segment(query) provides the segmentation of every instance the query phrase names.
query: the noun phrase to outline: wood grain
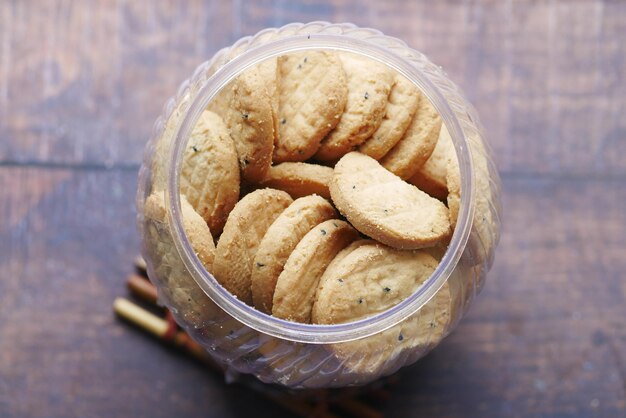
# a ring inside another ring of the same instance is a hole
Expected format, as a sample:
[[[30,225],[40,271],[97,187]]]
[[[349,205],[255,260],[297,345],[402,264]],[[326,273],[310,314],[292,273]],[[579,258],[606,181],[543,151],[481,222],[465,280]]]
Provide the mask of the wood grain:
[[[0,202],[10,202],[0,210],[1,219],[5,219],[6,211],[18,210],[22,215],[19,221],[0,230],[0,377],[0,417],[110,417],[114,416],[157,417],[188,416],[240,416],[254,409],[265,415],[286,416],[254,393],[225,385],[201,365],[155,343],[152,338],[117,320],[112,313],[111,304],[114,297],[126,294],[124,278],[132,269],[133,258],[138,246],[134,225],[133,199],[136,175],[135,170],[67,170],[2,167],[0,171],[0,184],[11,186],[0,188]],[[48,178],[62,179],[42,194],[40,184],[49,184]]]
[[[626,201],[626,183],[591,180],[551,180],[531,178],[504,178],[507,226],[488,285],[456,332],[431,355],[404,373],[388,411],[390,417],[411,410],[418,416],[495,416],[522,411],[526,414],[589,416],[601,410],[605,416],[617,416],[626,409],[626,291],[624,255],[626,215],[620,203]],[[199,366],[169,352],[116,321],[110,313],[110,300],[125,292],[123,278],[131,271],[136,242],[132,202],[136,172],[119,170],[78,171],[7,167],[0,169],[0,184],[14,184],[0,190],[0,201],[9,201],[8,209],[19,208],[22,220],[0,231],[0,316],[4,319],[0,326],[0,415],[26,417],[47,414],[166,416],[180,408],[192,415],[211,410],[210,416],[236,416],[233,404],[245,411],[259,408],[256,397],[248,407],[226,395],[230,391],[204,373]],[[50,178],[61,179],[42,196],[39,186]],[[72,409],[64,402],[72,399]]]
[[[479,110],[504,177],[505,230],[484,291],[458,329],[424,360],[403,372],[386,412],[388,416],[484,417],[488,416],[613,417],[626,415],[626,157],[626,3],[618,1],[473,1],[407,2],[399,0],[357,2],[264,0],[256,2],[96,1],[56,0],[47,2],[7,1],[0,3],[0,319],[0,417],[77,416],[102,417],[241,416],[287,416],[284,412],[252,393],[216,380],[201,366],[166,349],[112,317],[111,300],[126,293],[124,283],[139,247],[134,224],[134,192],[142,147],[163,104],[199,62],[242,36],[293,21],[351,21],[401,38],[445,68]]]
[[[365,26],[371,26],[402,39],[444,67],[479,110],[503,172],[588,175],[614,177],[626,175],[626,159],[620,158],[626,151],[626,85],[626,45],[626,3],[614,1],[497,2],[493,1],[390,2],[342,2],[327,0],[299,4],[285,1],[237,2],[194,1],[182,3],[164,1],[148,2],[90,3],[55,0],[34,8],[27,2],[5,2],[1,4],[0,131],[0,161],[23,162],[52,162],[60,164],[138,165],[142,147],[165,100],[175,92],[179,83],[190,76],[196,65],[243,35],[253,34],[265,27],[310,20],[350,21]]]

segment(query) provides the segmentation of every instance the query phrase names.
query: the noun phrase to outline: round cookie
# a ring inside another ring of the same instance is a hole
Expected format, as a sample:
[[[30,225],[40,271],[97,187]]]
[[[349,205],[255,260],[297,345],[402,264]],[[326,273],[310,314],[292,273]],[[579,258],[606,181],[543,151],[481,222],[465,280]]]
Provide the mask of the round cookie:
[[[293,201],[289,195],[282,191],[271,189],[261,189],[250,193],[241,199],[230,214],[216,248],[213,270],[213,274],[218,282],[239,299],[248,304],[252,304],[251,279],[253,264],[259,245],[267,230],[275,220]]]
[[[287,54],[278,58],[279,128],[273,155],[273,162],[300,161],[306,160],[315,154],[322,140],[338,123],[347,101],[348,92],[345,72],[336,53],[325,51],[306,51]]]
[[[404,249],[416,249],[432,246],[447,239],[451,234],[448,210],[444,204],[404,181],[384,168],[374,159],[358,152],[352,152],[345,155],[335,166],[333,178],[330,184],[330,190],[333,203],[358,231],[366,235],[392,247]]]
[[[180,178],[180,193],[185,195],[192,206],[204,219],[215,236],[219,236],[224,226],[228,215],[238,201],[240,179],[236,153],[233,141],[227,128],[221,117],[210,111],[204,111],[193,130],[185,148]]]
[[[297,162],[286,162],[270,167],[265,178],[258,183],[263,186],[279,189],[287,192],[294,198],[315,194],[317,194],[325,198],[330,199],[330,193],[328,187],[333,175],[333,169],[329,167],[316,164]]]
[[[345,109],[338,124],[324,139],[315,155],[316,159],[323,161],[334,161],[343,155],[362,143],[374,133],[382,123],[395,73],[385,65],[357,54],[341,53],[340,58],[347,77],[348,89],[348,97]]]
[[[312,314],[312,322],[320,324],[338,324],[360,319],[382,312],[402,301],[416,290],[434,271],[438,264],[431,255],[423,251],[405,251],[391,248],[376,242],[361,244],[342,259],[323,275],[320,280]]]
[[[412,363],[420,358],[441,341],[448,331],[453,314],[452,297],[449,285],[447,281],[434,297],[417,312],[398,324],[378,334],[359,340],[332,345],[331,349],[338,360],[342,361],[345,367],[362,376],[379,376],[383,372],[388,373],[401,367]]]
[[[379,160],[401,139],[408,128],[417,110],[420,94],[418,88],[406,78],[399,74],[396,74],[386,108],[385,115],[379,127],[358,149],[360,152],[370,156],[375,159]]]
[[[254,306],[259,310],[268,314],[272,312],[273,298],[276,282],[288,258],[300,240],[315,226],[338,215],[335,210],[328,201],[318,195],[313,195],[297,199],[277,217],[265,234],[259,245],[258,250],[254,259],[251,277],[251,289]]]
[[[179,321],[183,319],[195,327],[202,327],[219,315],[219,310],[211,300],[198,285],[184,265],[174,244],[171,233],[165,204],[163,191],[158,191],[150,195],[146,200],[143,207],[145,240],[144,245],[145,256],[152,261],[152,268],[148,272],[152,281],[159,283],[162,290],[158,296],[178,309],[173,313]],[[206,269],[210,272],[214,259],[215,247],[211,233],[205,222],[193,209],[181,194],[180,201],[184,229],[194,251]]]
[[[211,232],[205,221],[193,208],[184,195],[180,195],[180,200],[184,230],[191,244],[198,257],[209,272],[213,264],[215,252],[215,246]],[[145,217],[162,223],[169,224],[167,214],[164,197],[164,191],[152,193],[145,201],[144,212]]]
[[[408,179],[425,163],[432,153],[436,144],[441,126],[441,118],[426,96],[421,95],[419,102],[417,111],[403,137],[380,161],[383,166],[403,179]]]
[[[366,244],[373,244],[377,242],[370,239],[359,239],[354,241],[347,246],[343,249],[336,255],[328,266],[324,273],[326,274],[334,269],[338,265],[342,262],[342,260],[354,250],[359,247]]]
[[[448,194],[447,181],[447,166],[449,158],[456,158],[453,144],[449,132],[443,124],[438,139],[432,154],[424,164],[408,181],[423,191],[440,200],[445,200]]]
[[[359,235],[347,222],[335,219],[323,222],[309,231],[297,245],[287,260],[284,268],[277,281],[273,299],[272,313],[275,317],[302,323],[310,323],[311,317],[311,311],[316,294],[318,282],[324,271],[337,253],[345,247]]]
[[[424,251],[405,251],[393,249],[378,243],[366,243],[355,249],[338,263],[334,264],[333,269],[327,269],[320,281],[317,295],[312,312],[313,323],[326,324],[343,323],[362,319],[375,314],[383,312],[405,299],[417,290],[434,271],[438,263],[434,258]],[[442,338],[450,317],[450,294],[446,283],[433,298],[415,314],[387,330],[369,337],[345,343],[334,344],[328,347],[341,362],[353,372],[368,375],[375,375],[388,368],[389,362],[393,362],[405,353],[422,353]],[[423,350],[416,350],[418,346]]]
[[[245,180],[258,181],[262,179],[271,164],[274,140],[274,133],[271,100],[267,92],[265,79],[261,76],[258,67],[252,67],[241,74],[232,82],[225,86],[209,104],[208,109],[220,115],[224,120],[232,136],[237,153],[242,176]]]

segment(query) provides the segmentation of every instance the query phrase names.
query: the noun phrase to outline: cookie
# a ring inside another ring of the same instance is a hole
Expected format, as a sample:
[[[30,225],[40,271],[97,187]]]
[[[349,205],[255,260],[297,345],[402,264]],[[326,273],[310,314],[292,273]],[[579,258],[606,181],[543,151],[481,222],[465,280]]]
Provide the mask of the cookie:
[[[251,277],[251,288],[254,305],[258,310],[269,314],[272,310],[272,303],[276,282],[288,258],[300,240],[315,226],[329,219],[336,218],[337,214],[330,202],[319,196],[314,195],[298,198],[279,215],[269,228],[260,243],[254,260]]]
[[[213,269],[213,274],[217,281],[239,299],[248,304],[252,304],[251,279],[253,264],[259,245],[269,227],[275,220],[293,201],[289,195],[282,191],[271,189],[261,189],[250,193],[240,200],[228,217],[224,230],[217,244]]]
[[[180,195],[180,202],[184,229],[193,248],[199,259],[208,270],[212,268],[215,252],[215,246],[211,232],[204,220],[193,208],[184,195]],[[149,219],[169,225],[164,197],[164,191],[152,193],[146,200],[144,208],[144,216]]]
[[[426,354],[443,339],[450,328],[452,317],[450,285],[446,282],[438,292],[417,312],[398,324],[382,332],[366,338],[345,343],[334,344],[330,347],[336,358],[342,362],[345,368],[358,375],[362,378],[378,377],[396,370],[401,367],[411,364]]]
[[[447,201],[449,210],[450,224],[455,229],[460,207],[460,195],[461,191],[460,180],[460,174],[458,162],[459,161],[450,159],[447,164],[447,175],[446,179],[448,191]]]
[[[360,152],[370,156],[375,159],[379,160],[401,139],[408,128],[417,110],[420,94],[418,88],[411,82],[400,74],[396,74],[386,107],[385,115],[379,127],[358,149]]]
[[[284,268],[277,281],[273,299],[272,315],[284,319],[302,323],[310,323],[311,317],[311,312],[319,281],[326,268],[339,251],[345,247],[359,235],[347,222],[335,219],[323,222],[309,231],[297,245],[287,260]]]
[[[182,261],[173,241],[168,220],[163,191],[158,191],[149,196],[144,203],[143,210],[144,219],[143,230],[145,235],[144,246],[144,256],[152,262],[148,271],[151,281],[160,288],[159,299],[163,302],[179,308],[173,312],[177,320],[183,320],[196,328],[203,327],[219,315],[220,310],[216,306],[198,285]],[[214,258],[215,247],[211,233],[205,222],[193,209],[183,196],[180,196],[183,225],[188,238],[196,254],[207,270],[211,270]]]
[[[348,92],[345,72],[336,53],[324,51],[307,51],[291,53],[278,58],[279,79],[278,83],[279,101],[279,128],[272,160],[276,163],[290,161],[305,161],[316,153],[322,139],[338,124],[347,100]]]
[[[278,81],[278,71],[277,58],[273,57],[262,61],[258,66],[259,74],[265,85],[266,90],[269,97],[272,112],[272,116],[274,135],[274,141],[276,140],[279,130],[279,104]]]
[[[333,169],[329,167],[316,164],[297,162],[286,162],[271,167],[263,180],[258,183],[263,186],[274,188],[288,192],[294,198],[316,194],[328,199],[330,198],[330,193],[328,187],[333,175]]]
[[[437,261],[425,251],[404,251],[391,248],[378,243],[366,243],[355,249],[338,263],[334,264],[333,269],[328,268],[320,280],[316,298],[312,312],[313,323],[324,324],[335,324],[359,320],[382,312],[394,306],[415,292],[434,271],[437,266]],[[441,339],[447,327],[450,315],[450,299],[447,283],[437,294],[415,314],[387,330],[369,337],[345,343],[333,344],[328,347],[350,372],[365,375],[375,375],[389,368],[389,364],[405,355],[413,355],[425,352],[434,343]]]
[[[447,167],[449,158],[456,158],[454,147],[451,138],[445,125],[443,125],[440,132],[434,151],[424,165],[407,181],[432,196],[442,201],[446,200],[448,194],[447,179]]]
[[[402,138],[380,161],[383,166],[403,179],[407,179],[414,175],[417,170],[428,160],[434,150],[442,123],[439,115],[426,96],[421,95],[419,102],[417,111],[407,130]]]
[[[379,243],[365,243],[354,249],[325,273],[320,280],[312,313],[312,322],[320,324],[338,324],[360,319],[382,312],[400,302],[413,293],[434,271],[438,264],[431,255],[423,251],[405,251],[392,248]]]
[[[228,215],[238,201],[240,176],[234,144],[228,129],[222,119],[213,112],[204,111],[193,130],[185,148],[180,178],[180,193],[185,195],[188,201],[206,222],[216,237],[220,235]]]
[[[491,178],[497,174],[490,172],[490,166],[487,152],[480,138],[469,136],[468,141],[471,151],[474,173],[474,214],[472,222],[472,230],[467,245],[471,265],[477,265],[486,261],[490,263],[493,257],[493,253],[498,237],[496,225],[497,219],[497,211],[494,205],[496,201],[492,187]],[[449,192],[447,198],[450,215],[451,225],[456,226],[460,207],[462,194],[459,164],[457,158],[449,159],[447,173],[447,183]]]
[[[373,158],[357,152],[352,152],[345,155],[335,166],[333,178],[330,184],[330,191],[333,202],[338,209],[359,232],[390,246],[403,249],[416,249],[432,246],[447,239],[451,234],[448,210],[444,204],[404,181],[384,168]]]
[[[383,120],[395,73],[385,65],[357,54],[341,53],[340,58],[347,77],[348,89],[348,97],[345,109],[337,125],[322,142],[314,158],[323,161],[332,161],[337,159],[365,141],[378,129]]]
[[[372,244],[377,243],[370,239],[359,239],[354,241],[347,246],[343,249],[336,255],[328,266],[324,273],[325,274],[333,270],[335,266],[340,265],[341,261],[354,250],[359,247],[366,244]]]
[[[209,104],[208,109],[220,115],[224,120],[232,136],[237,153],[242,176],[245,180],[258,181],[262,179],[271,164],[274,140],[274,132],[271,99],[267,91],[266,84],[257,67],[252,67],[241,74],[232,82],[227,85]]]

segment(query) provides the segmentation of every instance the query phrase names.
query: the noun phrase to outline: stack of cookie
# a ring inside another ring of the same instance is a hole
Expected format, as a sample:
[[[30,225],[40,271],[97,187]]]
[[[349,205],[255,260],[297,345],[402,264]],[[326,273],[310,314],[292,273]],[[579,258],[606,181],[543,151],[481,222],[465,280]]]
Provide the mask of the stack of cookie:
[[[455,226],[460,194],[458,167],[452,142],[434,107],[415,85],[389,67],[359,54],[316,50],[299,52],[271,59],[246,70],[220,92],[200,118],[187,143],[180,178],[180,191],[184,226],[192,246],[209,272],[233,295],[262,312],[300,323],[334,324],[358,320],[390,308],[417,290],[437,267]],[[147,199],[144,216],[164,222],[166,217],[162,190]],[[441,311],[448,311],[449,295],[439,301]],[[404,339],[402,332],[392,338]]]

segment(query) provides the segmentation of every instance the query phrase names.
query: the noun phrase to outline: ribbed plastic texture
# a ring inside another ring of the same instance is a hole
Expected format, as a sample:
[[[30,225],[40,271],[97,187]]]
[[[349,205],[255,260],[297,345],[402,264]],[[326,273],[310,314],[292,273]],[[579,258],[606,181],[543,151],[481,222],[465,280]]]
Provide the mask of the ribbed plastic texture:
[[[171,310],[179,324],[217,360],[235,373],[251,373],[264,382],[276,383],[295,388],[335,387],[364,384],[395,371],[423,357],[454,329],[482,287],[487,273],[491,266],[500,231],[500,181],[475,110],[440,68],[398,39],[385,36],[378,31],[346,24],[313,23],[307,24],[291,24],[278,29],[267,29],[254,36],[241,39],[231,47],[220,50],[211,60],[200,65],[189,80],[181,85],[176,95],[165,104],[161,117],[155,122],[152,137],[146,145],[137,193],[138,227],[150,278],[158,288],[160,302]],[[151,192],[165,190],[169,175],[170,146],[180,123],[199,91],[219,68],[246,51],[289,37],[316,34],[329,34],[369,42],[391,51],[423,73],[445,99],[463,132],[464,139],[453,138],[456,144],[463,140],[471,153],[474,196],[462,196],[474,209],[469,238],[451,275],[433,298],[403,321],[384,331],[359,340],[329,344],[316,344],[296,342],[263,334],[241,323],[219,307],[208,297],[185,266],[173,242],[172,232],[167,220],[144,216],[144,201]]]

